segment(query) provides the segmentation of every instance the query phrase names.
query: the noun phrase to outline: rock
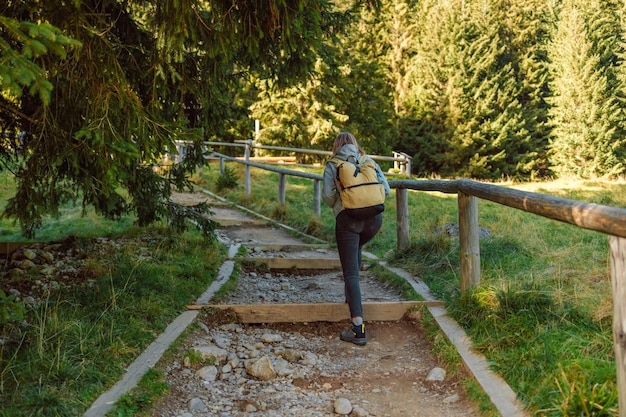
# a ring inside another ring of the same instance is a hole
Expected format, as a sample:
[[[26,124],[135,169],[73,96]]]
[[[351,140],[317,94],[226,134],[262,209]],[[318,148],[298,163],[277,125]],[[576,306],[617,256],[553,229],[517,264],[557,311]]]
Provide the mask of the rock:
[[[316,365],[318,360],[317,359],[315,355],[315,354],[308,352],[303,356],[301,363],[304,365],[308,366],[312,366]]]
[[[189,402],[189,409],[192,413],[199,412],[203,412],[207,410],[207,407],[205,403],[198,397],[193,397]]]
[[[207,345],[203,346],[196,346],[191,349],[200,354],[203,360],[214,360],[216,365],[217,364],[225,363],[228,357],[228,352],[223,349],[213,345]]]
[[[20,269],[24,270],[28,270],[35,267],[36,265],[34,262],[28,259],[23,259],[25,260],[20,261],[18,265],[17,265]]]
[[[21,276],[25,274],[25,271],[19,268],[13,268],[8,271],[8,275],[13,278]]]
[[[37,255],[35,251],[29,249],[25,249],[22,253],[22,254],[24,258],[32,261],[36,259],[37,257]]]
[[[51,252],[43,251],[41,255],[42,258],[45,262],[50,264],[54,262],[54,256]]]
[[[277,375],[268,356],[265,355],[253,363],[246,366],[246,371],[252,376],[261,380],[267,381],[276,378]]]
[[[229,348],[229,344],[228,340],[224,337],[216,335],[216,336],[213,337],[213,341],[215,344],[217,346],[222,349],[227,349]]]
[[[351,413],[350,414],[351,417],[366,417],[370,416],[369,412],[357,405],[358,406],[354,406]]]
[[[282,376],[290,375],[294,373],[293,369],[290,368],[289,363],[289,362],[284,359],[280,358],[276,361],[275,368],[275,370],[277,374],[277,375]]]
[[[261,336],[261,341],[267,343],[272,343],[284,341],[281,335],[279,334],[265,334]]]
[[[297,351],[289,349],[286,350],[278,352],[276,352],[276,355],[283,358],[289,362],[294,363],[298,361],[303,358],[303,356],[302,352]]]
[[[417,322],[421,322],[423,318],[422,312],[420,310],[414,309],[416,310],[409,310],[407,313],[407,318],[408,318]]]
[[[457,402],[461,399],[460,398],[458,394],[454,394],[444,398],[443,402],[447,404]]]
[[[431,370],[428,375],[426,379],[428,381],[444,381],[446,376],[446,372],[443,368],[436,367]]]
[[[207,381],[212,382],[216,380],[218,374],[218,370],[216,366],[210,365],[212,366],[206,366],[198,370],[196,373],[199,377],[205,381]]]
[[[53,275],[56,271],[54,267],[50,266],[45,266],[39,271],[41,275],[49,276]]]
[[[352,412],[353,408],[352,404],[351,403],[348,399],[344,398],[337,398],[334,403],[334,412],[340,415],[348,415]]]
[[[457,238],[459,235],[459,223],[447,223],[442,226],[436,228],[433,233],[439,235],[445,235]],[[479,239],[484,239],[488,238],[492,236],[492,232],[490,228],[486,227],[479,227]]]
[[[210,334],[210,331],[207,325],[201,322],[197,322],[197,325],[202,328],[205,332],[205,333]]]

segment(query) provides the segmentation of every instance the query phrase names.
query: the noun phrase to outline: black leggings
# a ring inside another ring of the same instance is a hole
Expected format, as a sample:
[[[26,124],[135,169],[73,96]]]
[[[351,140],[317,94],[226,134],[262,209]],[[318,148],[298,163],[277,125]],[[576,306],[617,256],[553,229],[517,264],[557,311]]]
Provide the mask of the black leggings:
[[[344,278],[346,302],[349,306],[351,317],[363,317],[362,302],[360,286],[360,270],[363,245],[372,239],[380,229],[382,225],[382,213],[365,220],[352,218],[345,211],[341,211],[336,219],[336,226],[335,230],[336,240]]]

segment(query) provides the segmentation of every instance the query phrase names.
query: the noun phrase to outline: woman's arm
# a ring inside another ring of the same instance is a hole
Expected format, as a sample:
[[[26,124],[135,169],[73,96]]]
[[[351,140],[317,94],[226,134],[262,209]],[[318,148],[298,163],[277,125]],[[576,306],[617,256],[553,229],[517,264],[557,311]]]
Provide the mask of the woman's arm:
[[[337,174],[335,164],[329,161],[326,165],[323,176],[322,198],[329,207],[333,208],[339,196],[336,183],[336,176]]]

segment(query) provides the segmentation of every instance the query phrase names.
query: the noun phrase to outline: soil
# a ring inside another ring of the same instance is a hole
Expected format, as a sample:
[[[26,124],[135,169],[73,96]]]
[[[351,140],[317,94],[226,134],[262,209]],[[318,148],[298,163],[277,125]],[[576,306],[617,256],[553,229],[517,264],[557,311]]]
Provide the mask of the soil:
[[[340,341],[337,334],[347,326],[339,323],[286,323],[262,325],[241,325],[241,332],[247,335],[280,334],[284,340],[290,340],[289,349],[313,354],[318,360],[311,366],[294,364],[295,373],[269,381],[253,381],[249,392],[238,390],[242,383],[218,381],[211,384],[203,383],[195,374],[196,369],[191,365],[191,372],[180,366],[188,349],[207,339],[205,331],[199,330],[187,338],[178,354],[160,366],[168,372],[167,381],[172,388],[152,416],[159,417],[190,416],[329,416],[338,415],[334,410],[334,402],[339,398],[347,398],[356,410],[349,415],[398,417],[415,416],[435,416],[440,417],[479,416],[478,407],[467,398],[459,377],[447,377],[442,381],[428,381],[427,376],[432,369],[439,366],[431,354],[432,346],[417,322],[407,319],[396,322],[367,323],[368,343],[363,347]],[[207,399],[208,410],[190,413],[189,404],[193,398]],[[210,408],[215,402],[220,402],[218,410]],[[281,351],[274,345],[269,351]],[[245,408],[252,405],[254,411]],[[217,394],[209,394],[213,389]],[[292,404],[297,400],[297,408]],[[206,324],[211,324],[213,317]]]

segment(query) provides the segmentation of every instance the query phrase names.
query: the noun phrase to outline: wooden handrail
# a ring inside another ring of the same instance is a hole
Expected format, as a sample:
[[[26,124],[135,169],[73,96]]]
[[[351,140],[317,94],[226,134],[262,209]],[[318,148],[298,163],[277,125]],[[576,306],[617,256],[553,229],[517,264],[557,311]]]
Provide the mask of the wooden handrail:
[[[389,182],[392,188],[404,188],[423,191],[437,191],[447,193],[463,193],[552,219],[575,225],[584,228],[615,236],[626,237],[626,209],[578,201],[539,193],[517,190],[491,184],[487,184],[465,179],[457,180],[394,180]]]
[[[539,193],[517,190],[497,185],[481,183],[476,181],[465,179],[455,180],[389,180],[390,188],[423,191],[432,191],[453,194],[463,193],[510,207],[606,234],[626,238],[626,209],[558,197]],[[216,153],[220,158],[284,175],[305,178],[317,181],[323,181],[323,175],[316,174],[248,161]]]

